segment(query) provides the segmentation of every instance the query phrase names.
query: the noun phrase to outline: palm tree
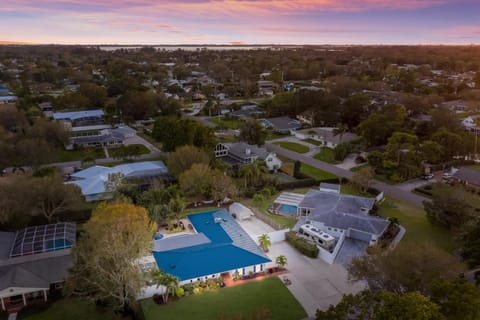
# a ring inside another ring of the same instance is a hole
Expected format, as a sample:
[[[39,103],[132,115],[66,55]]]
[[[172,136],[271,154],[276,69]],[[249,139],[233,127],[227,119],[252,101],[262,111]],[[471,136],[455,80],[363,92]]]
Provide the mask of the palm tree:
[[[165,273],[161,272],[159,269],[155,268],[150,271],[150,277],[153,282],[157,287],[157,288],[162,285],[165,289],[162,294],[163,299],[164,303],[168,303],[168,298],[170,294],[174,295],[179,285],[179,279],[172,275]]]
[[[266,234],[262,234],[262,235],[258,237],[258,238],[260,245],[265,252],[268,252],[269,250],[270,245],[271,247],[271,242],[270,237]]]
[[[282,255],[276,257],[276,264],[278,268],[283,269],[287,264],[287,260],[286,256]]]

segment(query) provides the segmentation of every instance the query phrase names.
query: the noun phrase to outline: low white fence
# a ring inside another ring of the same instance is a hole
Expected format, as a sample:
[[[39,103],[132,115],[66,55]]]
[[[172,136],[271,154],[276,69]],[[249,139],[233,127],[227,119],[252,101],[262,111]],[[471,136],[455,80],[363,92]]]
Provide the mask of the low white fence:
[[[272,244],[284,241],[285,239],[285,234],[291,230],[289,228],[285,228],[285,229],[274,231],[266,234],[269,236],[269,237]],[[259,242],[258,238],[262,235],[261,234],[253,237],[254,240],[257,245],[259,245]]]
[[[336,257],[341,248],[345,238],[345,232],[341,234],[341,235],[337,241],[336,245],[333,252],[331,253],[327,250],[320,247],[319,248],[319,257],[326,262],[330,264],[333,264]]]

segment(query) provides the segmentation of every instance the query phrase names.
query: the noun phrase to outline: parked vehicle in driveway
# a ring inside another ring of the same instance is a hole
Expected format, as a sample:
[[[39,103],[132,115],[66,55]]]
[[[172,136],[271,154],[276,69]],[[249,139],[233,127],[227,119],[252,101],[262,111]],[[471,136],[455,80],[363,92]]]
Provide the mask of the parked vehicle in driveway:
[[[430,180],[434,178],[434,174],[424,174],[422,177],[423,180]]]

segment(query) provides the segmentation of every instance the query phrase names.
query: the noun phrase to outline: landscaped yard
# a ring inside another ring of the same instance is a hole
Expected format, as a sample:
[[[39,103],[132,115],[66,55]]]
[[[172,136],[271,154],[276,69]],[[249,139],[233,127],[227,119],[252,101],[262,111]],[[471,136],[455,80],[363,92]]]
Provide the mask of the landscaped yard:
[[[239,120],[233,119],[228,119],[221,117],[213,117],[215,118],[210,118],[207,120],[219,126],[219,127],[227,129],[238,129],[239,127]]]
[[[274,277],[237,286],[185,297],[176,302],[166,305],[156,305],[152,299],[146,299],[141,302],[146,320],[166,319],[170,320],[197,319],[221,319],[222,316],[226,319],[248,319],[252,318],[256,311],[262,309],[268,309],[270,316],[268,319],[275,320],[297,320],[304,319],[307,315],[301,306],[278,277]]]
[[[113,312],[109,310],[96,308],[94,304],[89,304],[81,300],[69,298],[71,299],[66,299],[56,302],[49,308],[45,311],[28,316],[22,316],[22,312],[20,312],[18,319],[35,320],[67,319],[84,320],[117,320],[122,318],[117,317]]]
[[[406,233],[402,241],[414,243],[418,244],[423,243],[429,243],[441,249],[451,253],[455,246],[455,244],[448,230],[440,227],[432,226],[426,218],[426,213],[423,208],[417,207],[395,199],[387,198],[379,207],[379,214],[386,217],[394,217],[398,219],[400,224],[405,227]]]
[[[340,163],[339,161],[335,160],[335,157],[334,150],[326,147],[322,147],[324,148],[321,148],[319,153],[317,153],[314,157],[315,159],[329,163],[334,164]]]
[[[302,140],[304,141],[311,144],[318,146],[322,145],[322,142],[312,139],[309,138],[307,139]]]
[[[62,162],[77,161],[81,161],[87,158],[98,159],[105,158],[105,154],[102,148],[81,148],[83,149],[70,150],[66,150],[62,149],[55,152],[53,162]]]
[[[125,158],[131,156],[136,156],[150,153],[150,150],[145,146],[141,144],[133,144],[129,145],[121,145],[121,146],[109,149],[109,153],[110,157],[115,158]]]
[[[273,143],[276,145],[278,145],[283,148],[299,153],[306,153],[310,150],[307,146],[293,142],[283,141],[278,141]]]
[[[266,197],[263,201],[259,203],[255,203],[252,199],[244,199],[240,201],[242,203],[253,209],[263,215],[272,220],[278,224],[283,228],[286,227],[291,228],[296,225],[297,220],[294,218],[268,213],[268,209],[273,203],[273,202],[279,193],[277,193],[269,197]]]
[[[331,173],[324,171],[321,170],[306,164],[302,163],[301,170],[302,173],[311,177],[317,180],[337,179],[338,177],[335,175]]]

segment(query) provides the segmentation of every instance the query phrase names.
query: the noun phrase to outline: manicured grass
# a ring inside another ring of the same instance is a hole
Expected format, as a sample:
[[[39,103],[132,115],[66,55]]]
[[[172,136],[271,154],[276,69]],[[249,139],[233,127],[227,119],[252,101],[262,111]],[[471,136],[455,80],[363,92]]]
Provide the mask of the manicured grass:
[[[447,229],[431,225],[427,219],[425,210],[422,208],[410,205],[404,202],[390,198],[386,198],[384,202],[379,207],[379,214],[385,217],[394,217],[398,219],[400,224],[406,229],[406,233],[402,241],[418,244],[423,243],[429,243],[447,252],[451,253],[455,247],[455,243],[452,238]]]
[[[66,299],[56,302],[49,308],[46,311],[22,318],[20,311],[19,319],[36,320],[66,319],[85,320],[108,320],[121,319],[115,315],[111,310],[96,308],[94,304],[89,304],[81,300],[69,298],[71,299]]]
[[[480,164],[476,164],[478,165],[473,165],[467,167],[474,170],[480,171]]]
[[[367,197],[374,197],[376,196],[367,192],[363,192],[359,187],[351,183],[341,184],[341,192],[342,194],[346,194],[358,196]]]
[[[115,158],[122,158],[127,157],[134,154],[135,156],[150,153],[150,150],[145,146],[141,144],[133,144],[126,146],[127,145],[122,145],[118,147],[112,148],[108,150],[110,157]]]
[[[338,178],[337,176],[331,173],[324,171],[321,170],[306,164],[302,163],[301,170],[302,173],[311,177],[318,180],[334,179]]]
[[[224,128],[233,129],[238,129],[239,127],[239,120],[233,119],[228,119],[221,117],[216,117],[214,118],[210,118],[207,120],[218,125],[217,126]]]
[[[280,134],[276,132],[271,129],[267,129],[266,131],[267,133],[266,140],[272,140],[286,137],[287,135]]]
[[[324,147],[322,148],[321,148],[319,153],[317,153],[314,157],[315,159],[329,163],[334,164],[340,163],[339,161],[335,160],[335,155],[333,150],[329,148],[325,147]]]
[[[102,148],[84,148],[86,149],[66,150],[62,149],[55,152],[54,158],[52,162],[62,162],[77,161],[81,161],[86,158],[91,158],[96,159],[105,158],[105,154]]]
[[[282,141],[278,141],[273,143],[276,145],[278,145],[283,148],[299,153],[306,153],[310,150],[307,146],[303,145],[293,142]]]
[[[453,190],[458,188],[462,189],[464,187],[461,185],[452,186],[447,184],[441,183],[433,183],[422,187],[421,189],[425,190],[427,193],[431,193],[432,195],[427,194],[414,190],[414,193],[418,194],[425,197],[431,198],[436,195],[442,196],[447,193]],[[466,198],[463,200],[468,203],[473,207],[480,208],[480,197],[470,192],[466,191]]]
[[[307,315],[299,303],[285,286],[279,278],[274,277],[237,286],[185,297],[173,303],[161,306],[154,303],[152,298],[141,301],[142,306],[146,320],[167,319],[171,320],[182,319],[210,319],[215,320],[221,317],[231,319],[248,319],[252,318],[256,311],[265,308],[269,310],[271,316],[267,319],[276,320],[297,320],[304,319]]]
[[[322,145],[322,143],[316,140],[312,139],[308,138],[310,139],[306,139],[302,140],[304,141],[311,144],[318,146]]]

